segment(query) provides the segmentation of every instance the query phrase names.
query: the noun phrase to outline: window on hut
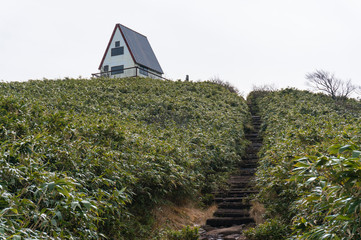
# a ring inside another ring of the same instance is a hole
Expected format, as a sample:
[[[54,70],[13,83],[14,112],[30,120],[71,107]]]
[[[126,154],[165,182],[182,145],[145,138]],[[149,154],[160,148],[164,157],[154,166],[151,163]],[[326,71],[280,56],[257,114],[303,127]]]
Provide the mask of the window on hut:
[[[123,55],[124,53],[124,47],[114,47],[116,48],[112,48],[111,51],[111,56]]]
[[[111,67],[111,75],[121,74],[124,73],[124,65],[118,65],[120,66],[115,66]]]

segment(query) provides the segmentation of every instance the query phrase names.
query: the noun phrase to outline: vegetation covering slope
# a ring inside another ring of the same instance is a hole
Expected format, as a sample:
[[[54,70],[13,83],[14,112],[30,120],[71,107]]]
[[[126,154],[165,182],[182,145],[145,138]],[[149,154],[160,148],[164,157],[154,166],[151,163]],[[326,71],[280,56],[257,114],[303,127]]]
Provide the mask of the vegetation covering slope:
[[[263,120],[263,128],[264,145],[261,152],[260,165],[257,174],[257,179],[260,190],[259,199],[267,208],[267,218],[271,220],[248,232],[249,239],[358,239],[361,235],[361,111],[361,102],[351,99],[333,99],[329,96],[291,89],[286,89],[281,91],[269,92],[255,92],[251,93],[248,100],[257,107]]]
[[[0,83],[0,239],[40,238],[67,239],[125,239],[140,238],[145,235],[151,225],[150,211],[154,205],[166,200],[171,201],[188,197],[199,197],[199,193],[207,193],[225,177],[241,159],[245,146],[243,123],[249,118],[247,107],[243,99],[220,85],[209,83],[174,82],[139,78],[124,79],[100,79],[84,80],[76,79],[32,81],[21,83]]]

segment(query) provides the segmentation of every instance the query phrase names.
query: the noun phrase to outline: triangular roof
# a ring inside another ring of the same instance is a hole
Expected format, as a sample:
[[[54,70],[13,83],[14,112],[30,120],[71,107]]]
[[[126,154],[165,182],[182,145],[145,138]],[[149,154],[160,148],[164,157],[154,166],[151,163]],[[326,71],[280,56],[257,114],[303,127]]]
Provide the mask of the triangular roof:
[[[109,49],[113,38],[117,29],[119,29],[124,40],[126,44],[135,63],[146,67],[159,73],[163,74],[162,69],[154,53],[146,36],[143,35],[135,31],[120,24],[116,24],[112,35],[99,67],[100,70]]]

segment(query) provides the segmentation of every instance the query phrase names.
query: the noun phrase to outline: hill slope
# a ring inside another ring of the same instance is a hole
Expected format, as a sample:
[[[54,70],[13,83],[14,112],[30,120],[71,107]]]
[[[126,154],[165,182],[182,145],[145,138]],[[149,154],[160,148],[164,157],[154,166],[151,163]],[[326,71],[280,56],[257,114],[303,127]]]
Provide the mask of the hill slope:
[[[10,237],[55,238],[98,239],[107,237],[111,239],[129,239],[142,236],[150,225],[149,209],[163,201],[189,197],[210,192],[240,160],[245,147],[243,124],[249,118],[247,107],[243,99],[216,84],[162,81],[149,79],[129,79],[57,80],[31,81],[23,83],[0,83],[0,231],[3,239]]]
[[[263,121],[262,132],[264,144],[260,154],[260,165],[257,172],[257,179],[260,190],[259,199],[267,208],[268,221],[249,233],[250,239],[358,239],[361,233],[360,226],[361,219],[360,208],[361,164],[360,160],[361,138],[361,103],[353,99],[339,99],[335,100],[328,96],[292,89],[285,89],[280,91],[270,92],[252,92],[247,100],[257,106]]]

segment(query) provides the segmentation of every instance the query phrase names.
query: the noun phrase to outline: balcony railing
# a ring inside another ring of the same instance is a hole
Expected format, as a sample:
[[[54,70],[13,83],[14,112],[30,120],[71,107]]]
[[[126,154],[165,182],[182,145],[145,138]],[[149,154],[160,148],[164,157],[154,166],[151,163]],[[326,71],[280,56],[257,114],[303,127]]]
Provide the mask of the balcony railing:
[[[141,68],[137,66],[135,67],[125,68],[111,71],[111,70],[106,72],[94,73],[93,72],[92,77],[98,78],[99,77],[135,77],[139,76],[153,78],[168,80],[166,78],[162,77],[162,76],[150,71],[147,69]]]

